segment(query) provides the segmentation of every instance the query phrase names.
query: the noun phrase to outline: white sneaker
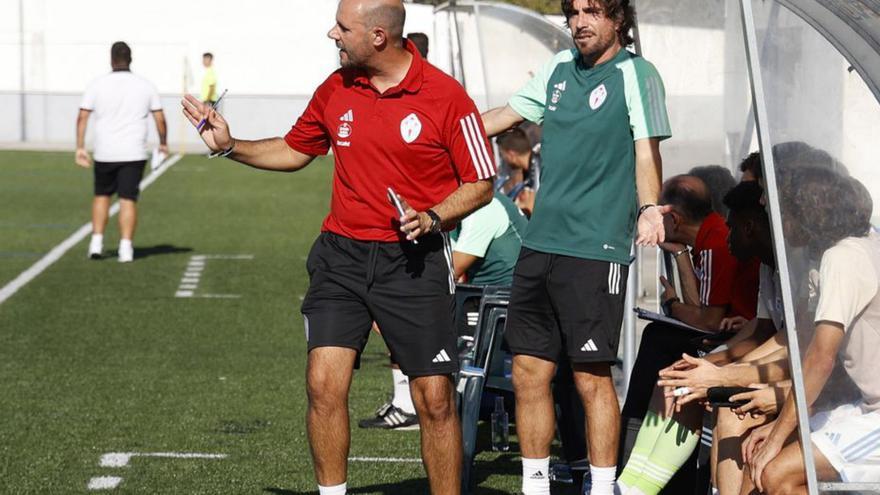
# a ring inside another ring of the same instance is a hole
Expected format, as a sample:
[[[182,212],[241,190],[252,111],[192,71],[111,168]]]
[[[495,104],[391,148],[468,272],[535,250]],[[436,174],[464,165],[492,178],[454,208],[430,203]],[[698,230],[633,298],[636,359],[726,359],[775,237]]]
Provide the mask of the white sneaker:
[[[119,245],[118,254],[118,262],[123,263],[133,262],[133,247],[131,241],[122,240]]]
[[[99,237],[93,235],[90,241],[88,251],[88,257],[91,259],[99,259],[102,257],[103,247],[103,236]]]

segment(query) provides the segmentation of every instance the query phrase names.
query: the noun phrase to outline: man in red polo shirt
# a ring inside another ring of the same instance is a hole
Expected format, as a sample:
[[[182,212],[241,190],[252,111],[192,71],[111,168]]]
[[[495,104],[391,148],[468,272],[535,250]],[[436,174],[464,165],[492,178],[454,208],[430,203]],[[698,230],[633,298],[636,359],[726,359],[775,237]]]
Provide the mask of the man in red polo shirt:
[[[335,24],[328,34],[340,50],[341,68],[320,85],[304,113],[285,137],[251,141],[232,139],[225,119],[190,95],[183,103],[185,113],[194,126],[207,119],[200,136],[212,151],[258,169],[296,171],[333,148],[335,163],[331,209],[306,263],[312,281],[302,306],[309,349],[307,377],[309,438],[320,495],[345,493],[350,435],[347,400],[352,374],[374,321],[379,325],[393,358],[411,379],[412,393],[421,428],[422,454],[432,493],[449,494],[459,492],[461,455],[460,431],[454,403],[452,374],[458,370],[455,333],[453,327],[454,283],[447,232],[463,217],[491,201],[494,166],[478,110],[460,85],[421,58],[413,44],[402,40],[405,11],[400,0],[340,0]],[[405,215],[397,214],[386,193],[390,186],[404,199]]]

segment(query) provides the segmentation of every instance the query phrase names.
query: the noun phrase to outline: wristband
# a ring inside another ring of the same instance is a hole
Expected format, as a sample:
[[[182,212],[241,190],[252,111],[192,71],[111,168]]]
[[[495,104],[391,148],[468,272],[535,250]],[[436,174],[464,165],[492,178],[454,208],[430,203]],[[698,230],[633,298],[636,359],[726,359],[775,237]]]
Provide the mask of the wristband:
[[[641,217],[642,214],[648,209],[657,206],[654,204],[645,204],[640,207],[637,214],[637,219]]]
[[[228,157],[233,151],[236,144],[236,143],[234,139],[232,144],[228,149],[211,153],[207,158],[212,159],[218,157]]]
[[[686,246],[685,248],[672,254],[673,258],[676,259],[681,255],[689,252],[689,250]]]

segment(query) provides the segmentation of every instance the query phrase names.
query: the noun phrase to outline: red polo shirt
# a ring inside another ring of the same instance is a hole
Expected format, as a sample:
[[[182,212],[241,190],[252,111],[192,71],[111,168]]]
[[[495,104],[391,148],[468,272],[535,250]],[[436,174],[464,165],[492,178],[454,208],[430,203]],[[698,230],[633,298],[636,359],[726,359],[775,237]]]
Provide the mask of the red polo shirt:
[[[325,155],[332,146],[335,160],[334,178],[330,212],[321,229],[357,240],[399,242],[398,215],[386,195],[390,186],[416,210],[423,211],[441,202],[464,182],[472,182],[493,177],[495,173],[494,163],[479,111],[459,83],[421,58],[412,42],[407,42],[407,48],[413,57],[409,70],[399,85],[380,94],[363,72],[350,69],[336,70],[316,91],[306,110],[284,139],[291,148],[308,155]]]
[[[740,316],[750,319],[755,318],[757,307],[758,279],[759,266],[758,261],[740,262],[730,253],[727,242],[728,228],[724,219],[714,212],[705,218],[698,232],[692,251],[692,260],[699,284],[701,304],[707,306],[724,306],[728,308],[727,316]]]

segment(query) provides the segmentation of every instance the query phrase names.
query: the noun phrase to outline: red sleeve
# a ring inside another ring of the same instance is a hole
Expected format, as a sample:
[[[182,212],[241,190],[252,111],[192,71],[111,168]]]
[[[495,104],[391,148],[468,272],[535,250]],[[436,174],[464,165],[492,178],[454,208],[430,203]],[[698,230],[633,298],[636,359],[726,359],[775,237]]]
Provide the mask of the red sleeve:
[[[737,264],[736,258],[732,256],[726,246],[725,247],[713,248],[701,251],[700,267],[697,267],[700,274],[700,303],[708,306],[728,306],[732,302]]]
[[[304,112],[284,138],[288,145],[293,149],[305,154],[314,156],[327,154],[330,147],[330,138],[324,123],[324,110],[329,99],[335,89],[341,82],[341,77],[337,71],[318,87]]]
[[[445,120],[445,144],[450,153],[452,160],[460,178],[464,182],[475,182],[479,180],[492,178],[495,174],[495,165],[481,117],[474,103],[461,87],[457,85],[450,97],[450,103]]]

